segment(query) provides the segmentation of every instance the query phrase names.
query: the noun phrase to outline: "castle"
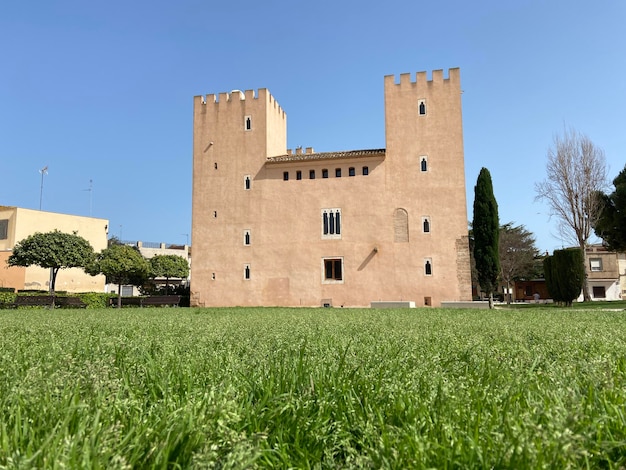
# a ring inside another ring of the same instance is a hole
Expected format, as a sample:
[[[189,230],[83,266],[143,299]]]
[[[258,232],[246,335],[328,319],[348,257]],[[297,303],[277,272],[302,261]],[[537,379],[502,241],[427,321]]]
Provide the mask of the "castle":
[[[443,301],[471,301],[471,282],[464,167],[460,78],[459,68],[452,68],[445,79],[442,70],[434,70],[429,80],[426,72],[400,75],[398,83],[393,75],[384,77],[386,148],[316,153],[313,148],[286,150],[286,114],[266,88],[194,97],[191,306],[369,306],[372,301],[407,301],[419,306],[438,306]]]

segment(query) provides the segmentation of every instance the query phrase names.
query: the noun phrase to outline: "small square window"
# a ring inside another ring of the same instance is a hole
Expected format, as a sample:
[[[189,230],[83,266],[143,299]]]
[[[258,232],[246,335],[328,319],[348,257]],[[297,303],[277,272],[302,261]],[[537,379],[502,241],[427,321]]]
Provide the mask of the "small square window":
[[[328,169],[322,169],[322,178],[327,178],[329,177],[328,173]]]
[[[355,176],[355,169],[354,167],[350,167],[349,170],[349,176],[351,177]]]
[[[594,299],[595,298],[606,298],[605,286],[592,286],[592,291]]]
[[[369,173],[369,168],[367,166],[363,166],[362,169],[362,175],[367,176]]]
[[[342,172],[341,168],[336,168],[335,171],[335,177],[337,177],[337,178],[341,177],[342,173]]]
[[[343,275],[343,258],[324,258],[323,261],[323,283],[343,283],[344,280]]]
[[[591,258],[590,260],[589,258],[590,266],[590,270],[593,272],[599,272],[603,270],[602,262],[602,258]]]

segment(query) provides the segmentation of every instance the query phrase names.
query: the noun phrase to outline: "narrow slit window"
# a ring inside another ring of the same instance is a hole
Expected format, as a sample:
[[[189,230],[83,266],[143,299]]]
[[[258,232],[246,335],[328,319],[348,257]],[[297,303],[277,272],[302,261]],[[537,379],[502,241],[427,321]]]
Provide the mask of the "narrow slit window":
[[[249,280],[251,277],[251,269],[249,264],[245,264],[247,265],[244,265],[244,278],[245,280]]]
[[[213,218],[217,218],[217,211],[213,211]]]
[[[341,209],[335,208],[330,209],[322,209],[322,238],[331,239],[341,239],[341,223],[342,225],[341,216]]]
[[[419,115],[426,115],[426,106],[425,101],[424,99],[420,99],[418,103]]]
[[[251,122],[251,116],[245,116],[244,120],[245,130],[248,131],[252,129]]]
[[[428,217],[424,217],[423,220],[423,232],[426,233],[430,233],[430,221]]]
[[[424,269],[425,275],[429,276],[432,275],[432,263],[430,259],[426,259],[428,260],[425,260]]]
[[[250,230],[244,230],[243,242],[245,246],[249,246],[251,243],[251,234]]]
[[[251,179],[249,175],[246,175],[244,178],[244,189],[246,190],[250,190],[251,188]]]
[[[214,164],[214,169],[217,170],[218,168],[218,164],[216,161]]]
[[[421,160],[420,164],[421,168],[421,171],[424,172],[428,171],[427,157],[422,157]]]

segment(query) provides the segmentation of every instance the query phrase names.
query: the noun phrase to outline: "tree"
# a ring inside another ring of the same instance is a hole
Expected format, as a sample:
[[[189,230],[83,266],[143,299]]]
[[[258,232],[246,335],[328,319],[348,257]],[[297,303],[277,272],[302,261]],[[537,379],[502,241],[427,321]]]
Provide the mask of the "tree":
[[[148,275],[148,265],[146,261],[136,248],[126,245],[111,245],[96,256],[95,261],[88,271],[92,275],[103,273],[107,278],[107,282],[112,282],[118,284],[118,308],[121,307],[121,288],[123,284],[142,285]]]
[[[514,226],[512,222],[500,226],[499,248],[500,273],[502,280],[506,285],[509,293],[507,296],[507,303],[510,303],[511,296],[510,293],[512,283],[516,280],[532,277],[536,274],[536,259],[538,255],[538,251],[535,246],[535,239],[532,233],[526,230],[524,225]]]
[[[576,244],[584,254],[591,231],[597,220],[601,209],[601,202],[596,193],[605,190],[607,178],[606,162],[603,150],[595,145],[587,136],[572,129],[565,129],[563,136],[555,135],[552,148],[548,149],[546,170],[547,176],[545,180],[535,185],[536,200],[546,200],[552,213],[559,221],[559,229],[562,234]],[[585,269],[585,281],[583,285],[584,301],[591,301],[586,278],[586,264],[583,256],[583,265]]]
[[[173,277],[178,278],[187,278],[189,271],[189,265],[186,259],[177,255],[156,255],[149,260],[150,276],[151,278],[164,277],[166,278],[166,293],[168,293],[169,287],[169,279]]]
[[[60,269],[79,267],[84,269],[93,261],[94,253],[93,248],[87,240],[75,234],[69,234],[55,230],[51,232],[42,233],[38,232],[31,235],[17,243],[7,261],[8,266],[22,266],[26,267],[34,265],[51,270],[50,292],[54,297],[57,274]]]
[[[475,195],[473,209],[473,218],[472,227],[474,238],[474,253],[479,285],[489,296],[489,307],[493,309],[493,293],[496,287],[500,269],[499,264],[499,223],[497,203],[493,193],[491,176],[487,168],[482,168],[480,172],[474,189]]]
[[[583,252],[580,248],[569,248],[561,250],[555,250],[552,256],[549,256],[544,259],[544,265],[545,277],[548,290],[554,301],[571,307],[573,301],[579,296],[585,281],[584,257]]]
[[[598,198],[600,206],[600,214],[593,227],[596,235],[603,239],[609,249],[613,251],[620,252],[626,251],[626,166],[613,181],[615,189],[612,193],[608,195],[600,191],[596,196]]]

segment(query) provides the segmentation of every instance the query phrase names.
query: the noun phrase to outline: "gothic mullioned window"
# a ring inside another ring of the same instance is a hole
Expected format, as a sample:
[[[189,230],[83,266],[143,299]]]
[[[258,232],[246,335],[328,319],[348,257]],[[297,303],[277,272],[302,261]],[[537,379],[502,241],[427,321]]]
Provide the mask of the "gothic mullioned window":
[[[342,223],[341,216],[341,209],[337,208],[333,208],[329,209],[322,209],[322,238],[331,239],[337,239],[341,238]]]

